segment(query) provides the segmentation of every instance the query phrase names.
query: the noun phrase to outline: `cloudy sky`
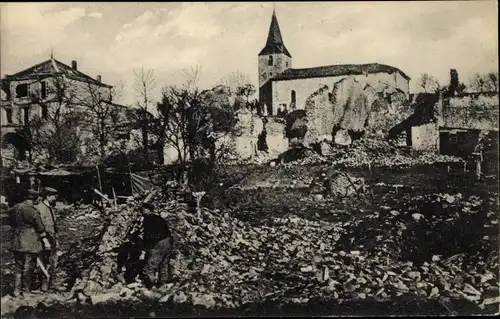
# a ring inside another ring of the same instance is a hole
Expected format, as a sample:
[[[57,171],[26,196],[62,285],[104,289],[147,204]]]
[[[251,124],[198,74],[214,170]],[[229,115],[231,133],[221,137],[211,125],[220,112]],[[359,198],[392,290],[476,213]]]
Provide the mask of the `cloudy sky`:
[[[76,59],[81,71],[94,77],[101,73],[104,83],[115,84],[120,80],[125,82],[127,90],[122,102],[131,103],[135,98],[131,88],[133,83],[133,71],[142,67],[155,69],[159,91],[162,85],[177,84],[184,81],[181,70],[198,65],[202,67],[200,86],[209,87],[218,84],[221,78],[234,71],[240,71],[248,75],[253,83],[257,85],[257,55],[265,43],[272,13],[273,3],[127,3],[43,3],[1,4],[1,75],[14,73],[48,59],[53,48],[55,58],[68,64]],[[428,72],[444,83],[449,82],[449,68],[456,68],[462,81],[467,81],[473,73],[498,70],[497,1],[443,1],[413,2],[276,2],[276,10],[285,44],[292,55],[294,67],[299,68],[333,64],[378,62],[398,67],[412,78],[412,90],[418,90],[414,83],[421,73]]]

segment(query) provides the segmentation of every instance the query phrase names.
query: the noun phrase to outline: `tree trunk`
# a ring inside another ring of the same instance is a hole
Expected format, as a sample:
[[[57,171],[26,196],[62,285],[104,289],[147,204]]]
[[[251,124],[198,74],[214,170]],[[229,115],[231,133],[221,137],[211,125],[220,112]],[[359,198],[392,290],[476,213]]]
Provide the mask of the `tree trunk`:
[[[142,142],[144,158],[147,162],[149,162],[148,153],[149,146],[148,139],[148,133],[147,122],[144,118],[140,121],[142,122],[141,127],[142,125]]]

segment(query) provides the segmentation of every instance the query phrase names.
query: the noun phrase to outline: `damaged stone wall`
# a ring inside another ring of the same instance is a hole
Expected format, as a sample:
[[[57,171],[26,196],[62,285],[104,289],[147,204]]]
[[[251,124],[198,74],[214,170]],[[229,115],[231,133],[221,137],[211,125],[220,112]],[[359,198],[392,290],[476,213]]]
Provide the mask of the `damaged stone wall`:
[[[259,144],[265,144],[270,155],[278,155],[288,150],[290,145],[301,144],[308,146],[324,141],[334,141],[333,134],[338,131],[339,138],[344,141],[350,141],[349,132],[355,132],[368,135],[378,133],[382,135],[412,112],[410,105],[404,92],[390,87],[370,76],[348,76],[346,77],[336,77],[334,82],[329,85],[323,85],[306,99],[304,110],[306,114],[305,118],[297,118],[296,122],[290,124],[291,128],[305,132],[303,138],[287,138],[285,122],[281,119],[273,117],[262,118],[245,108],[239,109],[235,114],[238,122],[235,134],[221,138],[218,143],[230,144],[234,146],[236,160],[245,160],[250,159],[259,153]],[[221,100],[218,96],[226,97],[229,93],[215,88],[206,96],[220,104],[229,105],[233,101],[225,99]],[[171,148],[165,148],[165,156],[166,164],[177,160],[176,151]]]
[[[417,150],[434,151],[434,152],[439,150],[439,131],[437,123],[429,123],[419,126],[415,126],[411,128],[411,135],[412,147]]]
[[[281,103],[289,106],[291,102],[291,92],[293,89],[296,93],[296,109],[304,109],[308,98],[315,92],[326,85],[331,88],[337,83],[343,79],[349,77],[354,79],[358,82],[368,84],[378,92],[387,91],[391,94],[396,88],[400,91],[408,95],[409,91],[408,80],[404,79],[399,72],[392,74],[380,72],[382,73],[373,73],[345,76],[315,77],[303,79],[297,79],[273,81],[272,90],[272,108],[275,112]]]
[[[236,156],[240,159],[247,159],[256,155],[259,136],[264,128],[264,124],[261,118],[246,108],[242,108],[236,112],[237,121],[236,128],[236,134],[226,139],[225,143],[233,143]]]
[[[497,94],[487,94],[479,93],[477,94],[468,94],[461,96],[447,98],[443,100],[442,113],[442,122],[444,127],[464,128],[486,130],[498,130],[499,128],[498,122],[499,110],[499,99]]]
[[[403,121],[413,114],[413,108],[410,102],[403,93],[393,93],[386,98],[380,97],[373,102],[370,113],[367,120],[368,135],[374,134],[378,136],[381,135],[385,135],[394,125]]]
[[[368,84],[355,80],[352,76],[336,83],[333,90],[333,95],[335,107],[335,111],[338,121],[339,128],[345,130],[350,130],[358,132],[364,131],[365,127],[365,123],[371,109],[371,106],[377,98],[377,94],[374,88]]]
[[[288,150],[289,145],[289,141],[286,136],[285,131],[285,124],[283,120],[275,118],[269,118],[265,124],[266,136],[266,141],[268,148],[269,154],[274,155],[278,155]]]
[[[332,89],[325,85],[311,95],[306,101],[305,110],[308,123],[306,134],[303,141],[306,146],[326,140],[331,142],[334,130],[343,136],[350,132],[364,133],[368,135],[381,135],[410,115],[412,110],[405,93],[395,90],[389,90],[380,87],[376,88],[362,78],[346,77],[335,83]]]
[[[336,122],[335,106],[332,100],[332,95],[328,86],[325,86],[312,94],[306,101],[305,109],[307,121],[307,129],[303,143],[307,146],[316,143],[325,139],[328,140],[332,140],[332,133],[334,125]]]

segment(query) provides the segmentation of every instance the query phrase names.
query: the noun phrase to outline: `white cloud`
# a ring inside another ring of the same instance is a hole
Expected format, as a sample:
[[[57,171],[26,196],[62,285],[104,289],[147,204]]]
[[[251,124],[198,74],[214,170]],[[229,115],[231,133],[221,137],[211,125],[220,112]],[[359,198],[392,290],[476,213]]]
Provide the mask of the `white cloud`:
[[[101,19],[103,15],[101,12],[93,12],[87,15],[92,18]]]
[[[154,17],[154,13],[152,11],[148,10],[147,10],[136,18],[135,22],[141,24],[139,23],[144,23],[149,21],[150,20]]]
[[[68,36],[64,32],[67,26],[85,17],[85,10],[81,8],[71,8],[67,10],[59,11],[50,11],[55,5],[50,3],[26,3],[24,4],[6,4],[2,9],[2,41],[8,43],[9,50],[9,54],[15,55],[17,54],[21,55],[29,53],[32,54],[38,54],[46,50],[47,48],[56,46],[64,40]]]
[[[141,65],[148,65],[159,68],[172,68],[176,69],[188,67],[197,64],[203,58],[203,53],[210,45],[211,39],[222,32],[214,16],[223,8],[228,6],[224,4],[216,6],[203,3],[183,3],[179,8],[171,10],[158,10],[154,12],[149,10],[143,12],[133,20],[123,25],[116,36],[115,41],[110,48],[111,56],[121,55],[120,61],[109,61],[115,65],[125,65],[137,67]]]
[[[82,59],[81,65],[95,74],[101,74],[107,79],[131,78],[131,70],[142,67],[155,68],[164,84],[183,80],[175,76],[181,69],[199,64],[203,66],[203,85],[217,84],[218,80],[229,73],[238,70],[250,75],[253,82],[257,83],[257,54],[264,46],[271,17],[272,3],[188,3],[131,5],[117,3],[98,7],[75,4],[67,6],[50,3],[30,3],[26,4],[7,4],[2,7],[2,46],[2,60],[13,72],[36,63],[54,47],[57,56],[65,55],[65,59]],[[319,3],[315,2],[276,3],[276,11],[285,43],[293,57],[293,64],[296,68],[341,63],[359,63],[378,62],[393,65],[403,70],[415,81],[422,72],[429,72],[445,83],[449,81],[449,68],[456,68],[463,82],[474,72],[485,72],[498,67],[498,56],[496,1],[444,2],[374,2],[370,3],[356,2]],[[83,47],[87,48],[81,54],[78,50]],[[114,76],[105,76],[108,71]]]

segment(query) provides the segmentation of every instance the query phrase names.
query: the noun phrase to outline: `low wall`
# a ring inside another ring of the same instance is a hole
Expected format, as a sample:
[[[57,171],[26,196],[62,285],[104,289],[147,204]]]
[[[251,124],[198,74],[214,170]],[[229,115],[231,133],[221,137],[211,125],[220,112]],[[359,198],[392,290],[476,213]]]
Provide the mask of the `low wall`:
[[[443,105],[442,114],[443,126],[448,127],[463,128],[485,130],[498,130],[499,128],[498,120],[499,112],[499,97],[495,94],[490,94],[479,93],[475,94],[468,94],[461,96],[451,97],[444,100]]]
[[[420,126],[416,126],[411,128],[411,133],[412,147],[417,150],[434,151],[439,151],[439,133],[437,124],[433,123],[428,123],[430,124],[425,124]]]

